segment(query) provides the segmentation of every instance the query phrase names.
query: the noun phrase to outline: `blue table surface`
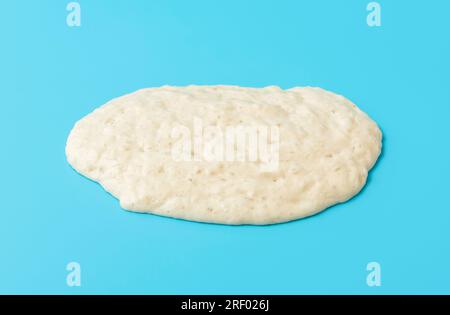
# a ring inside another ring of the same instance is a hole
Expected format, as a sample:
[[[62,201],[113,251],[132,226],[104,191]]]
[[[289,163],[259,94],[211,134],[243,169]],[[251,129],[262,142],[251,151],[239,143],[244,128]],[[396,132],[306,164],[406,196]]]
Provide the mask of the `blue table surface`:
[[[69,27],[66,22],[68,0],[22,1],[7,0],[0,5],[1,163],[2,167],[0,225],[0,293],[161,293],[172,294],[187,293],[282,294],[305,293],[450,293],[450,218],[449,195],[450,73],[449,1],[381,1],[381,27],[369,27],[366,22],[368,0],[216,1],[136,1],[80,0],[81,27]],[[285,88],[296,86],[319,86],[349,97],[379,124],[384,133],[382,157],[371,172],[367,186],[353,199],[310,218],[272,226],[226,226],[191,222],[123,211],[116,200],[99,186],[74,172],[65,160],[65,140],[75,121],[110,99],[144,87],[166,85],[227,84],[256,87],[275,85]],[[68,286],[66,265],[75,261],[81,265],[81,286]],[[381,286],[367,286],[368,262],[378,262],[381,267]]]

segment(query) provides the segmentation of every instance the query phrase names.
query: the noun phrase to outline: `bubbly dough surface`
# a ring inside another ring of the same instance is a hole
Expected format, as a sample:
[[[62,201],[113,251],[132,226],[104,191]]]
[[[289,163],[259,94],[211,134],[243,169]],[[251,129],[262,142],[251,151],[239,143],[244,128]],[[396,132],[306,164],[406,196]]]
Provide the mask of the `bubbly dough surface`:
[[[307,87],[298,87],[285,90],[273,86],[262,88],[247,88],[235,86],[197,86],[177,87],[165,86],[157,88],[147,88],[112,100],[90,113],[75,124],[67,140],[66,149],[67,160],[77,172],[101,184],[104,189],[120,200],[121,207],[130,211],[144,212],[196,221],[230,224],[271,224],[297,219],[317,213],[336,203],[344,202],[359,192],[364,185],[368,174],[380,154],[382,134],[375,122],[346,98],[319,88]],[[178,161],[171,156],[174,144],[173,126],[193,126],[193,121],[199,117],[203,125],[221,127],[242,125],[277,126],[279,133],[278,168],[268,171],[261,167],[261,161]]]

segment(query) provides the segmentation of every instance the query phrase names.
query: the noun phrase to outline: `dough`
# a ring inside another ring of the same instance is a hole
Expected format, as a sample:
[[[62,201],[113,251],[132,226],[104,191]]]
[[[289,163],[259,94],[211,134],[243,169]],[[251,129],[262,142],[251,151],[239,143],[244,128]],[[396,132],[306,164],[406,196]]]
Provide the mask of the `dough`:
[[[364,185],[368,174],[380,154],[382,135],[375,122],[346,98],[319,88],[299,87],[283,90],[278,87],[252,88],[233,86],[194,86],[178,87],[164,86],[157,88],[148,88],[111,100],[77,122],[70,133],[66,146],[67,160],[77,172],[101,184],[104,189],[120,200],[121,207],[127,210],[150,213],[196,221],[230,224],[272,224],[310,216],[333,205],[347,200],[359,192]]]

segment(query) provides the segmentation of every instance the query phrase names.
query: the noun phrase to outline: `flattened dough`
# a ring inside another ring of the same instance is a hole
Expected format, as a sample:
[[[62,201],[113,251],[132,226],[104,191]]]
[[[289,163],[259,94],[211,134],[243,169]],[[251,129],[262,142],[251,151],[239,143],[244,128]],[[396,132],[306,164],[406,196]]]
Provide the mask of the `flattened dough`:
[[[77,172],[101,184],[104,189],[120,200],[121,207],[130,211],[144,212],[196,221],[230,224],[271,224],[302,218],[319,212],[330,206],[347,200],[359,192],[365,184],[368,173],[380,155],[382,134],[376,123],[346,98],[319,88],[307,87],[298,87],[285,90],[273,86],[262,88],[247,88],[235,86],[197,86],[177,87],[165,86],[157,88],[147,88],[112,100],[92,112],[76,123],[69,135],[66,146],[67,160]],[[172,131],[175,125],[192,126],[195,118],[200,118],[204,126],[208,125],[221,127],[241,125],[258,125],[277,126],[279,131],[279,160],[277,169],[268,171],[261,168],[261,161],[176,161],[171,154],[174,143]]]

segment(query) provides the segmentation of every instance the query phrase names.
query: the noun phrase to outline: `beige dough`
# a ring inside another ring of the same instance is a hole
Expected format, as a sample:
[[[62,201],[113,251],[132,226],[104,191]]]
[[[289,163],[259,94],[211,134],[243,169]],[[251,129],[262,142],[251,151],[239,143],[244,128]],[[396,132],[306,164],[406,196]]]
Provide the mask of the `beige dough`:
[[[102,185],[104,189],[120,200],[121,207],[130,211],[144,212],[196,221],[230,224],[269,224],[287,221],[309,216],[350,198],[359,192],[364,185],[368,174],[380,154],[382,135],[375,122],[346,98],[319,88],[299,87],[283,90],[277,87],[249,88],[234,86],[198,86],[176,87],[165,86],[158,88],[148,88],[111,100],[76,123],[68,138],[66,148],[67,160],[76,171]],[[227,130],[257,130],[257,138],[252,138],[252,132],[243,135],[244,143],[227,137]]]

